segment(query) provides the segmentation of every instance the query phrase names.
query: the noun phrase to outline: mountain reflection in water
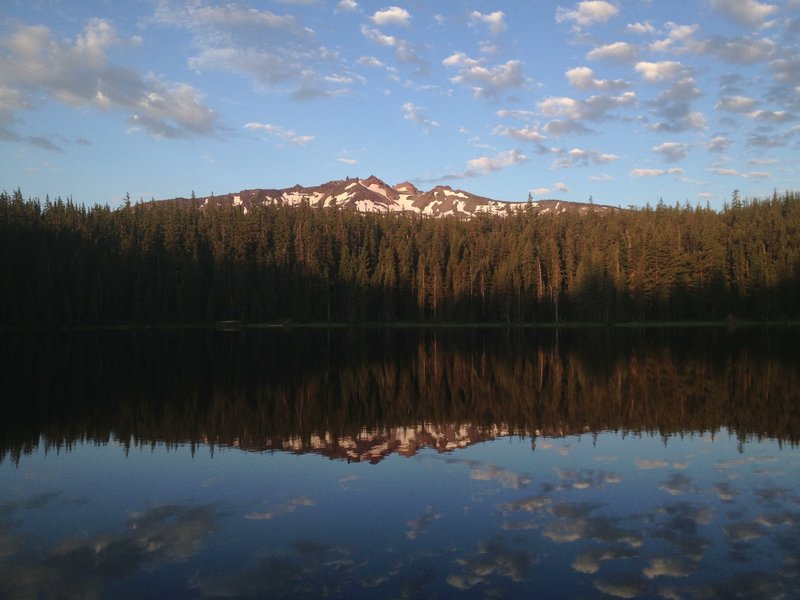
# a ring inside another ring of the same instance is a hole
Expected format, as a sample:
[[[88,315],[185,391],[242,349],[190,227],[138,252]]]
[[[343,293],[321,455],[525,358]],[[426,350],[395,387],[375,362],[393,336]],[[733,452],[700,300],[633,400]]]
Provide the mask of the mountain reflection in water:
[[[273,330],[0,334],[0,388],[4,418],[0,427],[0,598],[365,598],[536,597],[559,598],[792,598],[800,575],[800,365],[794,330],[652,329],[598,329],[552,330]]]
[[[421,446],[447,450],[503,435],[549,436],[613,430],[662,434],[729,430],[741,438],[766,437],[795,444],[800,438],[800,354],[794,329],[750,329],[731,332],[714,328],[629,330],[601,329],[559,330],[360,330],[120,332],[61,334],[3,334],[0,356],[5,425],[0,426],[0,459],[9,453],[15,458],[44,441],[47,446],[67,446],[81,440],[105,441],[112,439],[134,444],[211,444],[251,450],[315,451],[332,457],[375,461],[394,451],[412,455]]]

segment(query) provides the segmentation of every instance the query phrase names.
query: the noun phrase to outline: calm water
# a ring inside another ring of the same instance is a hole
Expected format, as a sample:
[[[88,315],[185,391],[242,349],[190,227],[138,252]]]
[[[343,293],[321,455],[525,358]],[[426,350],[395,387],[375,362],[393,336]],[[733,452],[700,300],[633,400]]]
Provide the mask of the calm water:
[[[800,585],[800,359],[795,330],[691,330],[599,331],[365,331],[121,332],[54,335],[0,334],[0,366],[3,418],[0,428],[0,598],[235,598],[288,597],[797,598]]]

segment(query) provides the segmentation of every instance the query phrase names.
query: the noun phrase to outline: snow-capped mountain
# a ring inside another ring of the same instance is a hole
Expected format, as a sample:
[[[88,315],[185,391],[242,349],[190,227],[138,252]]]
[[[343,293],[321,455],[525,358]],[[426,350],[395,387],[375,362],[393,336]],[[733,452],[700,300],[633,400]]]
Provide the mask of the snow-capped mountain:
[[[285,189],[252,189],[234,193],[193,199],[202,208],[210,205],[229,206],[242,206],[244,211],[259,205],[295,206],[305,203],[314,208],[350,209],[366,213],[397,213],[416,214],[433,217],[454,216],[466,219],[479,214],[507,216],[515,211],[527,208],[540,214],[573,211],[605,211],[614,209],[605,206],[567,202],[556,200],[542,200],[527,202],[509,202],[495,200],[445,186],[438,186],[428,191],[421,191],[411,183],[405,182],[390,186],[373,175],[365,179],[352,178],[331,181],[315,187],[304,187],[299,185]],[[186,202],[191,200],[181,198],[176,200]]]

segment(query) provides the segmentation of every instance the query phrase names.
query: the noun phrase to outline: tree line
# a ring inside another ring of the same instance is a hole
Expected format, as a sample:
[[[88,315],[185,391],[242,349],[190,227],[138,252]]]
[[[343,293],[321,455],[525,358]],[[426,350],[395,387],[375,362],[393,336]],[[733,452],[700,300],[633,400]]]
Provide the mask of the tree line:
[[[530,205],[506,217],[480,216],[467,220],[399,215],[364,214],[346,210],[266,206],[243,208],[210,205],[203,209],[176,201],[86,207],[71,200],[24,199],[20,190],[0,193],[0,326],[182,323],[193,324],[227,320],[250,322],[501,322],[505,323],[775,320],[800,318],[800,196],[792,191],[761,199],[740,199],[737,192],[723,210],[677,205],[601,212],[593,210],[537,215]]]

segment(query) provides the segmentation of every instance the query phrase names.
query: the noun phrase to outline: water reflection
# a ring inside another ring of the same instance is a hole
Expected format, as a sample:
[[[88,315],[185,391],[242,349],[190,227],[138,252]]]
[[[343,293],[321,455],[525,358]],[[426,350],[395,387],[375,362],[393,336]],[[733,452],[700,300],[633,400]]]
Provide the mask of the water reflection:
[[[3,422],[0,468],[0,598],[247,598],[316,597],[349,598],[448,597],[787,598],[795,594],[800,568],[800,468],[797,351],[783,332],[694,330],[684,336],[668,331],[576,331],[551,332],[365,332],[116,333],[2,337]]]
[[[86,439],[103,442],[113,439],[132,444],[213,444],[258,451],[316,452],[332,458],[376,462],[393,453],[412,455],[425,446],[445,451],[506,435],[550,436],[612,430],[659,433],[732,431],[743,440],[752,435],[794,443],[800,440],[800,353],[793,329],[727,331],[703,328],[686,330],[574,330],[364,331],[118,332],[71,334],[0,334],[0,376],[6,426],[0,425],[0,460],[9,452],[14,458],[44,442],[56,448]]]

